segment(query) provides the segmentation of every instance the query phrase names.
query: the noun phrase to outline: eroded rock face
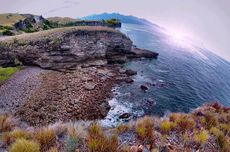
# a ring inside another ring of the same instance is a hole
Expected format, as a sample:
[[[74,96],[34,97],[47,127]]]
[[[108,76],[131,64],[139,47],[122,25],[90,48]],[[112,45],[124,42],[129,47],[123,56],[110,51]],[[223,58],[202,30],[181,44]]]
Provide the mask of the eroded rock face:
[[[74,69],[78,66],[87,65],[101,65],[109,63],[122,63],[126,62],[128,58],[133,57],[136,55],[141,56],[141,55],[136,53],[133,48],[132,41],[127,37],[123,34],[117,31],[110,29],[102,27],[98,27],[101,30],[96,29],[97,27],[83,27],[85,28],[80,28],[58,29],[25,35],[13,37],[12,39],[4,40],[1,47],[0,56],[4,56],[4,59],[0,58],[0,66],[4,64],[12,62],[12,58],[20,61],[26,65],[35,65],[39,66],[43,68],[60,70],[58,69]],[[151,52],[148,52],[147,55],[152,54]],[[142,55],[146,54],[142,52]]]

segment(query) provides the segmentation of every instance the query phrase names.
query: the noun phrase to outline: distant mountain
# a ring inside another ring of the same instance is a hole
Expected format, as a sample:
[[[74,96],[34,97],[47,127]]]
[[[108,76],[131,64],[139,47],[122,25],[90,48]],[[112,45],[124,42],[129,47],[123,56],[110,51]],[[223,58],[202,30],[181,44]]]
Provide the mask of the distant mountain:
[[[129,15],[131,16],[122,15],[118,13],[103,13],[101,14],[95,14],[81,18],[81,19],[86,20],[107,20],[112,18],[120,20],[123,23],[137,24],[142,25],[148,25],[150,26],[154,25],[154,24],[145,19],[141,18],[140,18],[133,16]]]

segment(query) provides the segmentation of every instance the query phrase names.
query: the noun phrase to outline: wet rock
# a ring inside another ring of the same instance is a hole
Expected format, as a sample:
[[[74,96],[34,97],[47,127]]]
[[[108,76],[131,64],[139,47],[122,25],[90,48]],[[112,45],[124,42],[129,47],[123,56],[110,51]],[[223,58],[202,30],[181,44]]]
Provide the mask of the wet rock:
[[[146,91],[148,90],[148,87],[146,85],[142,85],[140,86],[141,90]]]
[[[128,113],[125,113],[121,115],[120,114],[119,119],[126,119],[130,117],[132,115]]]
[[[126,78],[125,81],[127,83],[131,83],[135,81],[131,78]]]
[[[126,70],[125,73],[126,74],[129,76],[132,76],[137,74],[137,72],[132,70]]]

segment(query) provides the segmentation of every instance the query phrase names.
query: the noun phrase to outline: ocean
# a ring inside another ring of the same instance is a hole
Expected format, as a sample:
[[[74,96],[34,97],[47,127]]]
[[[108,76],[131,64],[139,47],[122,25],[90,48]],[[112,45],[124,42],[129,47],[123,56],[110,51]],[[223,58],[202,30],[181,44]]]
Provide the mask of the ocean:
[[[143,59],[132,61],[124,65],[124,68],[131,69],[138,72],[134,77],[134,82],[131,84],[122,84],[113,88],[114,98],[109,101],[111,109],[106,118],[102,120],[102,124],[112,126],[116,125],[119,123],[147,115],[161,116],[173,112],[182,112],[186,113],[205,103],[217,101],[226,106],[230,106],[230,63],[219,57],[210,51],[200,46],[198,46],[188,41],[178,43],[171,37],[163,32],[162,29],[156,26],[151,27],[147,26],[130,24],[122,24],[120,31],[127,35],[134,43],[137,47],[154,51],[159,53],[158,59],[151,60]],[[130,114],[130,117],[126,119],[119,119],[119,116],[125,113]],[[141,84],[147,86],[149,89],[145,92],[140,89]]]

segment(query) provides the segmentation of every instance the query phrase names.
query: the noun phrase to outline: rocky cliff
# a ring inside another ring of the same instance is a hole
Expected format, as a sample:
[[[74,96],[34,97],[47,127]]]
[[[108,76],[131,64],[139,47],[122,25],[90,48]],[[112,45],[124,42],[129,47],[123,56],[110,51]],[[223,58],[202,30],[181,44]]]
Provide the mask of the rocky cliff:
[[[145,50],[138,50],[135,46],[134,48],[132,42],[130,39],[120,32],[109,28],[101,27],[68,27],[64,28],[61,28],[45,31],[35,33],[27,34],[20,35],[7,38],[4,40],[0,41],[0,66],[5,66],[16,63],[14,61],[19,61],[26,65],[35,65],[43,68],[59,70],[64,69],[74,69],[79,66],[103,65],[109,63],[122,63],[126,62],[129,58],[140,57],[151,57],[149,58],[157,57],[158,54]]]

